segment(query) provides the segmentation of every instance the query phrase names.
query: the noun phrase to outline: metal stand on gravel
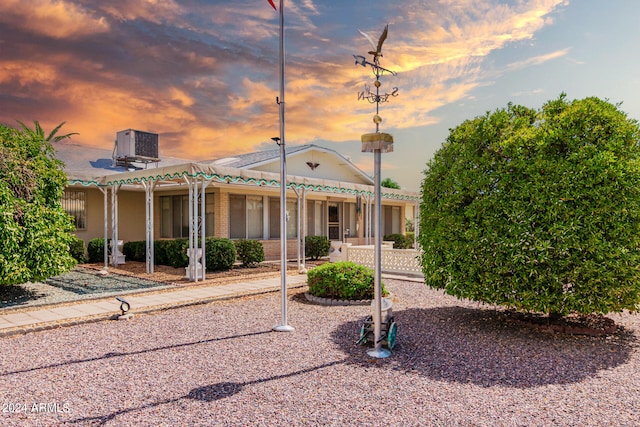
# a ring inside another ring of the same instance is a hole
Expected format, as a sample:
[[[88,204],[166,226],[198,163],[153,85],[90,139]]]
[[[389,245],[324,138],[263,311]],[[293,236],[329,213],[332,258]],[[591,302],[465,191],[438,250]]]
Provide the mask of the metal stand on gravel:
[[[397,332],[397,325],[392,314],[392,303],[390,299],[383,299],[382,308],[380,334],[379,338],[375,338],[375,333],[373,316],[369,316],[362,325],[359,338],[358,343],[362,345],[371,342],[377,345],[379,340],[381,346],[386,346],[389,350],[393,350],[395,344]]]

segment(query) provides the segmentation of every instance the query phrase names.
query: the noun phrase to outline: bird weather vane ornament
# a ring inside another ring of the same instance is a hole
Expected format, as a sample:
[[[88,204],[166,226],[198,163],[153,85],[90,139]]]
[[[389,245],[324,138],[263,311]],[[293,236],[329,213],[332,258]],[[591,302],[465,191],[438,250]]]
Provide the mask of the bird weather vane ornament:
[[[376,61],[378,57],[382,57],[381,49],[383,44],[387,37],[388,33],[388,25],[386,25],[378,41],[377,47],[373,40],[368,34],[358,30],[370,43],[374,50],[369,52],[369,54],[373,55]]]
[[[389,97],[394,97],[398,95],[398,88],[394,86],[390,92],[386,92],[381,94],[379,89],[381,85],[380,81],[380,77],[386,73],[396,76],[398,73],[380,66],[379,62],[382,55],[382,46],[388,35],[388,25],[386,25],[376,44],[371,36],[360,30],[358,30],[360,34],[364,36],[369,42],[372,48],[368,53],[373,56],[373,62],[368,61],[364,56],[358,55],[353,55],[356,61],[355,64],[365,67],[370,66],[376,79],[373,85],[377,88],[374,93],[369,86],[365,84],[365,90],[358,93],[358,100],[366,100],[370,103],[376,103],[376,114],[373,121],[376,123],[376,132],[378,132],[379,124],[382,120],[378,114],[378,104],[388,102]]]

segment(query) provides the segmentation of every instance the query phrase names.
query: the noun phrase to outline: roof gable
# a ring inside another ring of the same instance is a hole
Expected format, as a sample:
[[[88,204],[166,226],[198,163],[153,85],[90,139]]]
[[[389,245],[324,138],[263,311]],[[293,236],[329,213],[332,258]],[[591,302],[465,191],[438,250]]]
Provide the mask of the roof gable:
[[[373,184],[372,178],[366,174],[345,157],[333,150],[310,144],[297,146],[286,147],[287,161],[287,174],[313,178],[334,180],[369,185]],[[281,167],[280,162],[280,149],[268,150],[229,157],[212,161],[211,165],[222,165],[244,169],[268,172],[279,172]]]

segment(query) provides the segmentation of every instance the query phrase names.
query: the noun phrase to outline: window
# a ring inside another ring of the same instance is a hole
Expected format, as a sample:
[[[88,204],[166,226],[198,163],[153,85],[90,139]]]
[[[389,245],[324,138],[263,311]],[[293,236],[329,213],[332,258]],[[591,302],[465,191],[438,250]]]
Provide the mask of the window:
[[[356,203],[344,203],[344,226],[346,227],[344,231],[347,237],[357,237],[357,220]]]
[[[365,204],[363,210],[365,221],[365,227],[364,234],[366,237],[367,231],[367,227],[370,231],[370,236],[373,237],[375,236],[376,213],[375,206],[372,202],[372,204]]]
[[[185,238],[189,236],[189,195],[176,195],[174,196],[160,196],[160,220],[161,224],[160,231],[161,238]],[[205,232],[206,236],[214,236],[214,193],[207,193],[205,196]],[[198,214],[199,216],[201,207],[199,203],[198,208]]]
[[[63,209],[74,218],[74,223],[77,230],[86,230],[86,191],[65,190],[61,200]]]
[[[271,239],[280,239],[280,199],[275,197],[269,197],[269,235]],[[286,207],[287,219],[287,238],[295,238],[297,235],[298,226],[297,217],[297,200],[288,197],[286,201],[287,209]]]
[[[230,238],[235,239],[263,239],[264,234],[263,203],[263,196],[229,195],[229,226]]]
[[[264,229],[263,224],[264,220],[263,215],[263,200],[262,196],[246,196],[247,212],[247,238],[252,239],[262,239],[264,236]]]
[[[401,230],[401,211],[400,207],[396,206],[383,206],[383,230],[385,235],[390,234],[399,234]]]
[[[215,236],[214,209],[214,193],[209,193],[211,194],[206,194],[205,199],[205,234],[208,236]]]
[[[322,236],[326,235],[325,228],[325,203],[321,201],[311,200],[307,202],[307,235],[312,236]]]
[[[245,196],[229,195],[229,204],[230,238],[246,238],[246,200]]]

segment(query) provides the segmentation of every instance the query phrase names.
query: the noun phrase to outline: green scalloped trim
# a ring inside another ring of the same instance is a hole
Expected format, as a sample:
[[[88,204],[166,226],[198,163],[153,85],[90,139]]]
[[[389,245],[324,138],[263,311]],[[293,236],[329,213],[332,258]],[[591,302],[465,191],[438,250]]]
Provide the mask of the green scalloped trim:
[[[186,172],[179,173],[149,176],[132,179],[118,179],[107,181],[103,184],[93,180],[87,181],[74,179],[69,181],[69,185],[78,184],[85,186],[95,185],[100,187],[127,184],[133,185],[137,184],[163,180],[182,178],[198,178],[202,177],[211,180],[215,179],[220,182],[231,183],[252,184],[258,186],[271,186],[280,187],[280,182],[276,180],[270,180],[251,178],[244,178],[239,176],[223,175],[216,174],[210,175],[200,172],[193,175]],[[373,196],[374,192],[367,190],[366,191],[347,188],[342,188],[333,186],[329,186],[306,184],[292,182],[287,185],[296,189],[302,189],[323,192]],[[417,201],[421,199],[417,196],[413,196],[390,193],[381,193],[381,196],[389,199],[409,201]]]

